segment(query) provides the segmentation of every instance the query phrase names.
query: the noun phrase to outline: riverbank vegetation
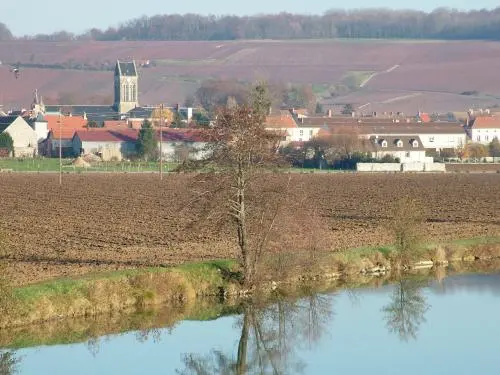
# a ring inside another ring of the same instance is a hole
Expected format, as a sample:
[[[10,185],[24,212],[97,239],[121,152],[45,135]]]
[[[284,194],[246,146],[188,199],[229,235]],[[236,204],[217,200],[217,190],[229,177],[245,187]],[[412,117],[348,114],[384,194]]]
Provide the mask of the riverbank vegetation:
[[[447,276],[470,273],[488,273],[498,269],[500,265],[499,260],[490,262],[465,262],[453,263],[446,267],[414,270],[405,276],[404,282],[395,274],[387,273],[376,276],[360,275],[349,280],[342,279],[309,281],[278,287],[264,294],[258,294],[251,298],[204,298],[194,301],[174,302],[137,309],[133,307],[117,312],[66,319],[57,319],[30,325],[4,328],[0,337],[0,347],[11,350],[44,345],[60,345],[86,342],[89,350],[93,355],[97,354],[102,336],[119,334],[133,330],[137,339],[142,342],[150,338],[158,339],[162,328],[174,329],[178,322],[186,320],[205,321],[236,314],[245,314],[250,304],[255,312],[275,303],[304,308],[304,304],[298,301],[305,298],[305,302],[321,300],[320,296],[337,291],[346,290],[356,300],[357,288],[376,288],[395,283],[394,293],[405,297],[409,287],[414,286],[413,281],[426,285],[433,280],[440,282]],[[398,298],[398,306],[395,299],[388,307],[393,310],[404,309],[406,300]],[[401,328],[398,319],[391,318],[394,328]],[[398,329],[396,333],[402,333],[404,337],[411,335],[414,331],[402,331]],[[399,315],[387,314],[389,318]]]
[[[163,304],[175,306],[190,306],[200,297],[214,297],[224,300],[254,295],[258,298],[268,296],[278,289],[291,291],[300,289],[312,282],[335,283],[339,280],[353,284],[362,284],[373,277],[399,275],[400,271],[431,267],[452,262],[467,262],[462,266],[453,266],[458,269],[466,269],[477,260],[490,261],[493,265],[500,256],[500,238],[478,238],[466,241],[420,246],[419,251],[421,258],[416,262],[402,264],[397,246],[353,249],[342,253],[325,253],[315,258],[315,263],[301,259],[297,255],[274,262],[268,257],[263,258],[265,265],[280,266],[264,276],[262,267],[256,294],[251,294],[243,282],[243,269],[236,261],[220,261],[192,264],[169,268],[138,269],[90,275],[84,277],[59,279],[23,287],[12,288],[8,298],[10,309],[4,309],[0,319],[0,327],[4,328],[59,319],[92,316],[130,310],[149,308]],[[288,270],[283,272],[284,264]]]

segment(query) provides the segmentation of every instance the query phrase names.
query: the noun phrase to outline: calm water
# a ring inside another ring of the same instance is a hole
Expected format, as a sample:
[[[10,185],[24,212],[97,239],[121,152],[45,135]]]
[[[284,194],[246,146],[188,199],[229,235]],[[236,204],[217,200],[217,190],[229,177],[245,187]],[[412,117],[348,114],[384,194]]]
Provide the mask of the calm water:
[[[18,373],[23,374],[238,374],[419,374],[500,374],[500,274],[454,276],[440,282],[402,281],[397,284],[376,289],[363,289],[311,296],[295,301],[282,301],[263,308],[247,306],[243,315],[223,317],[212,321],[184,321],[169,329],[161,329],[149,335],[137,332],[102,337],[89,343],[30,348],[11,352],[3,352],[0,374]],[[18,361],[9,371],[8,363]],[[10,371],[16,366],[17,372]]]

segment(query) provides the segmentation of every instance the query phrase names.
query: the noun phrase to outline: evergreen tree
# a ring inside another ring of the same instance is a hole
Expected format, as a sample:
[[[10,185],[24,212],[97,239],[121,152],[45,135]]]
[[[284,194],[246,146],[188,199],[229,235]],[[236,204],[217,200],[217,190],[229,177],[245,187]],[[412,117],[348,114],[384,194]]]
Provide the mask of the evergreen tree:
[[[490,156],[495,158],[500,157],[500,142],[498,138],[496,137],[490,142],[489,147],[489,152]]]
[[[14,148],[13,141],[12,137],[7,133],[5,132],[0,134],[0,149],[7,149],[9,153],[9,154],[13,152]]]
[[[145,120],[139,132],[138,139],[136,143],[136,147],[137,155],[141,158],[147,160],[154,159],[157,155],[158,141],[156,138],[154,130],[151,123],[147,120]]]

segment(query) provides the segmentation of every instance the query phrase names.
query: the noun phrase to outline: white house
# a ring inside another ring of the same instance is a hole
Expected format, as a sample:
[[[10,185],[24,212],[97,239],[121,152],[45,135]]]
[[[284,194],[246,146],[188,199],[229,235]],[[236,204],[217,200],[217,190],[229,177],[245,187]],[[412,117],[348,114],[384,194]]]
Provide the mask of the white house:
[[[290,113],[281,113],[280,115],[268,116],[265,126],[267,130],[277,132],[282,135],[282,145],[285,145],[291,142],[307,142],[316,136],[317,136],[321,128],[320,126],[306,124],[303,117],[299,118],[297,123]]]
[[[489,144],[496,136],[500,141],[500,117],[490,116],[483,116],[477,117],[471,121],[468,127],[468,132],[472,142],[476,143]]]
[[[30,125],[20,116],[4,116],[0,118],[0,133],[8,133],[11,137],[13,141],[14,155],[16,157],[32,157],[38,154],[38,141],[36,133]]]
[[[383,137],[386,136],[414,136],[420,139],[423,148],[437,150],[448,149],[460,147],[466,144],[467,140],[467,133],[461,124],[457,123],[387,123],[385,124],[372,124],[359,126],[359,133],[368,138],[375,136]]]
[[[373,136],[369,138],[374,149],[371,153],[373,158],[381,159],[385,156],[389,155],[400,160],[401,163],[433,163],[433,157],[426,157],[426,152],[421,140],[418,136]]]
[[[30,119],[30,124],[37,136],[37,140],[39,144],[40,143],[44,141],[48,136],[49,131],[48,128],[48,123],[45,119],[43,115],[40,113],[35,117],[37,118]]]

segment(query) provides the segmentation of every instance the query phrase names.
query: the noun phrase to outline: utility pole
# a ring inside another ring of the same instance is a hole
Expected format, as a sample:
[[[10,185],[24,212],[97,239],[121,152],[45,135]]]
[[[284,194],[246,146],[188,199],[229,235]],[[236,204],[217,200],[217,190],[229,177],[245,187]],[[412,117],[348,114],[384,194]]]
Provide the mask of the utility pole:
[[[162,129],[164,124],[164,106],[162,103],[160,106],[160,159],[159,164],[160,172],[160,180],[163,180],[163,158],[162,149],[163,137],[163,133]]]
[[[61,113],[59,113],[59,158],[59,184],[62,185],[62,122]]]

